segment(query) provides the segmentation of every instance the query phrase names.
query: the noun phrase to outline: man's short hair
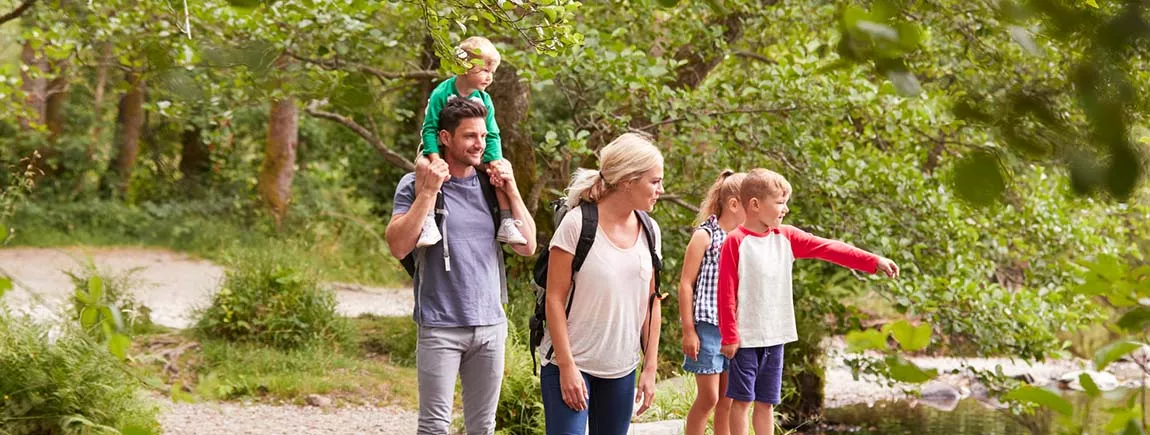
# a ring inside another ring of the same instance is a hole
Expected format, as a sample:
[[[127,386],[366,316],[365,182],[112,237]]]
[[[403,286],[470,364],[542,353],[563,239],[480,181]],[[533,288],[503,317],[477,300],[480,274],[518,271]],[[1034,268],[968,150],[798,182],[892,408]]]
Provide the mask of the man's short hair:
[[[466,98],[460,98],[456,97],[449,100],[440,112],[438,126],[439,130],[446,130],[453,134],[463,119],[478,118],[486,119],[488,111],[484,105]]]

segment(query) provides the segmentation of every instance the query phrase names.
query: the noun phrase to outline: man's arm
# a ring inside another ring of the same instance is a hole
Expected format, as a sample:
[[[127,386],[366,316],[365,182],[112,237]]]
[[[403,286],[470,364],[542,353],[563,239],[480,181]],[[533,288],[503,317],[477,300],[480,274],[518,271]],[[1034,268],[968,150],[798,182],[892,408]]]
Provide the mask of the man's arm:
[[[490,163],[491,170],[497,171],[504,181],[501,188],[507,196],[513,217],[522,223],[519,230],[527,241],[526,245],[511,245],[512,250],[522,256],[533,256],[537,247],[536,225],[520,193],[514,178],[513,170],[509,162],[505,160],[498,160]]]
[[[397,191],[396,198],[398,207],[401,199],[406,200],[405,195],[411,195],[410,205],[405,212],[394,214],[386,228],[385,237],[391,254],[398,259],[402,259],[414,250],[419,237],[424,219],[434,208],[437,192],[448,175],[447,163],[441,159],[434,162],[429,162],[425,159],[420,159],[416,166],[415,179],[410,188],[403,188]],[[410,189],[410,193],[405,191]]]

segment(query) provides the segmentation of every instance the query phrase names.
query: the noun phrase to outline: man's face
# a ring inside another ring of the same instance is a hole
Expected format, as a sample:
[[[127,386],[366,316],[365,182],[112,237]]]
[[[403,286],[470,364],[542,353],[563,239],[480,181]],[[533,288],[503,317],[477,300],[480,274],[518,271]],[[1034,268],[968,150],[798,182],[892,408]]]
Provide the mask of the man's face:
[[[480,164],[486,144],[487,129],[483,118],[476,117],[463,119],[453,133],[441,129],[440,137],[446,151],[445,158],[449,164],[453,163],[468,166],[475,166]]]

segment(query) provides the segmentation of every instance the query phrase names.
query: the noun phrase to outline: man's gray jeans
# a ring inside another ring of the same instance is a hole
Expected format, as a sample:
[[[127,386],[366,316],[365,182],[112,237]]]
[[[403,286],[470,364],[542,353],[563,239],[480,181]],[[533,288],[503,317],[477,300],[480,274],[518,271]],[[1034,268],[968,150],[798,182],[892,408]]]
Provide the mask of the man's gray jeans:
[[[417,344],[417,360],[420,408],[418,434],[441,435],[449,433],[452,416],[454,389],[457,373],[461,379],[465,429],[468,435],[490,435],[494,433],[496,413],[504,368],[504,352],[507,335],[507,322],[497,325],[474,327],[445,328],[420,326]]]

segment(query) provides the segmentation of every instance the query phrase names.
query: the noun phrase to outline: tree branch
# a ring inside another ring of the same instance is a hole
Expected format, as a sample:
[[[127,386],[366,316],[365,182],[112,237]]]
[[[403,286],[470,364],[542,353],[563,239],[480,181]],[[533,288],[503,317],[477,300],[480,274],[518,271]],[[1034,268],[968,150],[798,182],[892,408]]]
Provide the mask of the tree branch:
[[[697,213],[700,211],[699,207],[684,200],[680,196],[671,194],[664,194],[659,197],[659,200],[667,201],[673,204],[675,204]]]
[[[373,133],[359,124],[354,120],[348,117],[335,113],[319,110],[322,103],[320,100],[312,100],[305,108],[305,112],[311,116],[332,121],[342,125],[350,129],[363,138],[379,152],[389,162],[399,167],[412,172],[415,168],[414,163],[398,153],[394,151],[385,144]]]
[[[400,79],[434,79],[440,77],[439,71],[430,70],[420,70],[401,72],[386,71],[373,67],[354,62],[346,61],[342,60],[337,57],[332,59],[318,59],[310,58],[294,53],[288,52],[287,54],[294,59],[329,70],[352,70],[375,76],[381,81]]]
[[[742,108],[727,110],[714,110],[697,113],[693,113],[688,116],[683,116],[670,118],[644,126],[636,128],[636,130],[644,131],[648,131],[657,127],[683,121],[689,117],[725,115],[732,114],[757,113],[783,113],[795,110],[799,108],[798,106],[792,106],[780,108]]]
[[[770,64],[777,64],[777,61],[774,60],[760,54],[748,51],[738,51],[734,53],[737,56],[751,59]]]
[[[0,17],[0,25],[19,17],[34,5],[37,0],[25,0],[22,4],[12,11]]]

